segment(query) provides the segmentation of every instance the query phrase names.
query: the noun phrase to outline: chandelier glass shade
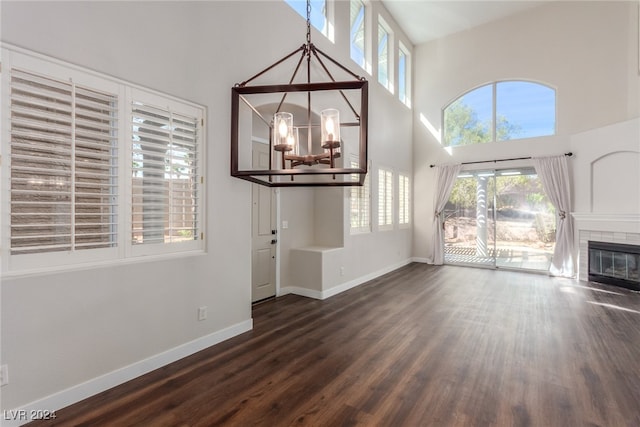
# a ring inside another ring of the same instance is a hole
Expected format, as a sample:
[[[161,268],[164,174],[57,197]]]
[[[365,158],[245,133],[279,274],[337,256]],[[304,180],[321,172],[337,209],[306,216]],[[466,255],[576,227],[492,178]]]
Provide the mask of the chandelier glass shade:
[[[231,176],[271,187],[298,186],[352,186],[363,185],[367,170],[368,81],[353,73],[317,48],[310,40],[309,2],[307,8],[307,41],[302,46],[244,82],[235,85],[232,90],[231,145]],[[276,83],[284,75],[277,70],[288,60],[298,56],[298,60],[287,83]],[[276,76],[276,81],[267,78],[267,74]],[[338,73],[347,78],[337,79]],[[258,79],[267,81],[256,85]]]

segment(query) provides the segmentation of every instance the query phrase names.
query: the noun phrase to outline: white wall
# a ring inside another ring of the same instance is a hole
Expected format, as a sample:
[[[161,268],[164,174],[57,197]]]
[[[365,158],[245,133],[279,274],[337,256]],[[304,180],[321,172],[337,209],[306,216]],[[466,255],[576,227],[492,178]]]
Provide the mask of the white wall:
[[[614,215],[619,214],[640,214],[640,119],[630,120],[576,134],[571,137],[571,149],[581,154],[573,160],[573,177],[576,184],[574,194],[574,211],[582,214],[589,213]]]
[[[515,16],[463,32],[416,47],[415,83],[414,140],[415,216],[414,257],[430,259],[432,255],[433,192],[435,176],[429,165],[493,159],[560,154],[572,150],[580,157],[582,148],[571,143],[571,135],[635,118],[639,116],[638,39],[638,2],[552,2]],[[557,88],[557,136],[459,147],[447,152],[428,128],[439,134],[441,126],[441,109],[467,90],[493,81],[506,79],[527,79],[543,82]],[[579,192],[583,182],[573,182],[574,188]]]
[[[176,3],[118,2],[22,3],[2,2],[2,41],[7,42],[203,104],[208,107],[207,176],[207,253],[200,256],[159,260],[26,277],[2,277],[2,363],[9,366],[11,383],[2,388],[2,409],[9,409],[49,395],[234,325],[250,325],[250,247],[249,185],[229,177],[228,155],[230,114],[229,95],[231,86],[255,65],[247,58],[235,54],[226,66],[220,66],[220,60],[227,47],[240,50],[250,44],[248,40],[233,40],[224,35],[238,31],[237,22],[246,11],[237,5],[221,3],[195,3],[184,5]],[[196,314],[198,306],[208,306],[209,315],[206,321],[198,322]],[[267,15],[270,9],[266,4],[257,6]]]
[[[305,22],[282,1],[230,2],[2,2],[1,41],[6,42],[205,105],[208,109],[207,128],[207,252],[201,255],[114,265],[40,275],[2,278],[1,361],[10,367],[10,383],[2,388],[2,409],[12,409],[96,379],[197,340],[234,333],[251,327],[250,252],[250,183],[229,177],[230,88],[304,43]],[[411,111],[380,87],[370,75],[370,157],[375,167],[379,164],[411,173]],[[344,236],[344,258],[332,261],[329,267],[334,273],[344,264],[346,272],[336,282],[354,280],[393,266],[411,257],[411,233],[405,229],[356,237]],[[313,244],[315,222],[313,189],[282,189],[281,219],[290,222],[287,230],[280,229],[282,286],[290,286],[288,248]],[[336,2],[336,46],[313,33],[315,44],[338,60],[348,65],[348,2]],[[208,320],[197,322],[197,307],[209,306]],[[340,230],[348,232],[348,218],[344,218]],[[344,210],[344,200],[334,209]]]
[[[356,283],[372,274],[396,267],[411,260],[412,242],[411,229],[396,229],[382,232],[377,230],[377,167],[392,168],[395,173],[402,172],[412,175],[412,111],[378,83],[376,74],[372,75],[361,69],[350,59],[349,44],[349,1],[336,1],[335,5],[335,45],[314,31],[311,39],[319,48],[369,81],[369,111],[368,148],[372,167],[370,173],[374,230],[365,234],[351,235],[349,231],[349,190],[340,188],[321,188],[314,190],[304,190],[289,188],[281,188],[281,220],[289,221],[290,229],[280,230],[281,288],[300,287],[318,288],[316,281],[310,281],[308,285],[292,278],[289,250],[311,246],[338,247],[343,249],[323,258],[322,270],[325,275],[325,284],[335,288]],[[390,26],[398,27],[379,2],[370,2],[372,21],[376,22],[379,13]],[[395,53],[399,40],[406,46],[411,46],[403,32],[395,31],[393,39]],[[295,20],[295,11],[285,12],[287,19]],[[293,228],[294,223],[304,225],[302,229]],[[309,200],[309,192],[314,192],[313,201]],[[371,62],[376,63],[377,58],[373,57]]]

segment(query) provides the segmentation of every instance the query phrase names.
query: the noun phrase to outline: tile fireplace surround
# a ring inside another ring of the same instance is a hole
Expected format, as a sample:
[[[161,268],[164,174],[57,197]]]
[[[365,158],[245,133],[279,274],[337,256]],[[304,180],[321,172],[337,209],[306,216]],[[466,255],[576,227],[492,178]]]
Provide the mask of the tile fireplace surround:
[[[588,281],[588,241],[595,241],[636,245],[640,245],[640,214],[606,214],[584,213],[573,213],[574,223],[576,234],[576,242],[578,249],[578,280],[583,281]]]

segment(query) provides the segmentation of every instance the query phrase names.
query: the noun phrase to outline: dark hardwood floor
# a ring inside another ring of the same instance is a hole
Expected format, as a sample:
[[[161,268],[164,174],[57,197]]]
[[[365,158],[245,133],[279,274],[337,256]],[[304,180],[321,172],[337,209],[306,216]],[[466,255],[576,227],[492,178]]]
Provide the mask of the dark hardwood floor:
[[[287,426],[291,425],[334,426],[640,426],[640,294],[618,288],[516,272],[412,264],[324,301],[289,295],[254,306],[254,330],[57,412],[56,420],[29,425],[90,426]]]

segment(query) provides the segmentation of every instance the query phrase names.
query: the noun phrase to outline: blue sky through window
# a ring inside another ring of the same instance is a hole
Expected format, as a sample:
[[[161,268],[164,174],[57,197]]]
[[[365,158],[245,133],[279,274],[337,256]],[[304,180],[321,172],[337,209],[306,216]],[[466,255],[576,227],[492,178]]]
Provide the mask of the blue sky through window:
[[[383,86],[387,88],[389,87],[388,64],[388,47],[389,35],[386,29],[382,25],[378,25],[378,80]]]
[[[479,122],[484,124],[483,129],[484,127],[489,134],[491,132],[493,111],[493,92],[492,85],[486,85],[467,93],[461,97],[461,102],[471,108],[476,115]]]
[[[351,6],[351,23],[350,34],[351,46],[350,51],[351,57],[360,67],[365,68],[365,31],[364,27],[365,9],[364,4],[360,1],[352,1]]]
[[[311,0],[311,12],[310,17],[311,25],[321,32],[322,34],[327,35],[326,5],[326,0]],[[307,5],[305,0],[286,0],[284,1],[306,20],[307,14]]]
[[[449,106],[460,103],[471,109],[477,120],[487,132],[492,132],[494,108],[493,91],[495,84],[495,113],[499,123],[505,120],[512,129],[508,132],[503,132],[496,137],[492,135],[491,140],[507,140],[554,135],[556,131],[556,107],[555,90],[545,85],[527,81],[502,81],[480,87],[465,94]],[[454,145],[466,145],[459,135],[445,135],[445,141],[449,141]],[[445,120],[448,114],[445,108]]]
[[[523,81],[510,81],[506,82],[499,82],[496,87],[496,116],[506,118],[509,123],[516,124],[520,130],[517,137],[522,138],[551,135],[555,134],[555,92],[552,88],[534,83]]]

